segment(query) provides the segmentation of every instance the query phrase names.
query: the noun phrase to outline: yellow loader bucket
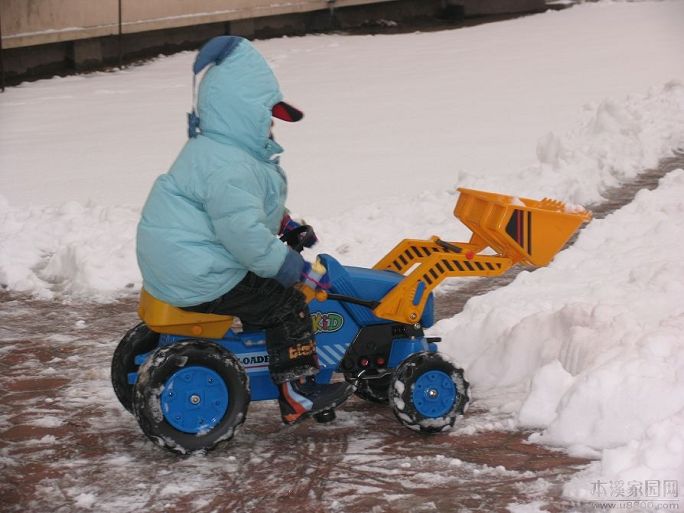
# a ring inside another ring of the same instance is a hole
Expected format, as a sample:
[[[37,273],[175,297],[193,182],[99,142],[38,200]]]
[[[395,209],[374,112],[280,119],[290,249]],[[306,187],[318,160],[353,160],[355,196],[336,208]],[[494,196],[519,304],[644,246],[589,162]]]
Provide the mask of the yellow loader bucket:
[[[511,259],[513,263],[521,262],[536,266],[546,266],[581,225],[591,219],[591,213],[582,209],[578,211],[567,208],[564,203],[546,198],[540,201],[462,188],[459,188],[460,196],[453,213],[474,233],[471,243],[483,246],[489,246],[502,255]]]

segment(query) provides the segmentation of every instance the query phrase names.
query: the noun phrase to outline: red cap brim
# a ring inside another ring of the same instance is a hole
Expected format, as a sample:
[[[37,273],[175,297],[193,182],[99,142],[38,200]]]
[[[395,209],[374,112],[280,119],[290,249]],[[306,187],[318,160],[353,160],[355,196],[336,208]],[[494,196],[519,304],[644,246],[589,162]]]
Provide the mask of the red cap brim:
[[[273,106],[272,111],[272,116],[279,119],[289,122],[295,122],[299,121],[304,117],[304,113],[298,109],[289,104],[285,102],[279,102]]]

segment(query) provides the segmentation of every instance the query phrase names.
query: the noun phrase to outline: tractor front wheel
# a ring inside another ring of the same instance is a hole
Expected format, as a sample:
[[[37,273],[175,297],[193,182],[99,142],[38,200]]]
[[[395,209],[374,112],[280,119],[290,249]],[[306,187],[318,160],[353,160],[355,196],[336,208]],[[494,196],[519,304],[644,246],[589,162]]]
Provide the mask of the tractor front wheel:
[[[396,369],[389,388],[390,404],[396,417],[409,429],[426,433],[435,433],[450,429],[458,417],[463,415],[468,399],[468,383],[464,378],[462,369],[457,368],[437,353],[421,352],[410,356]]]

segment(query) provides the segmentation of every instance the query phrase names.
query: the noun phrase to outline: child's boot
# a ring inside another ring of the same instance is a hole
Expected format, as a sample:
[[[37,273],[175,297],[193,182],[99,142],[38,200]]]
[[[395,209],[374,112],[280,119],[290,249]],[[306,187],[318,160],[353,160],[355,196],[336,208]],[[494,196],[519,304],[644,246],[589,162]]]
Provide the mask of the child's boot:
[[[353,393],[354,387],[348,383],[318,384],[313,379],[304,381],[297,380],[279,384],[279,402],[282,419],[285,424],[292,424],[326,410],[333,409],[347,399]]]

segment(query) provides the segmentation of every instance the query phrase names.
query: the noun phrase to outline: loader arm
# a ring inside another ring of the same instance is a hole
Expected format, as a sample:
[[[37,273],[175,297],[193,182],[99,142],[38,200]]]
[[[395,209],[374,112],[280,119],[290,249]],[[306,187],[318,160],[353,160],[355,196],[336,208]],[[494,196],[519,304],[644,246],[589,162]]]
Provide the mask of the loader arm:
[[[477,255],[478,246],[468,243],[446,243],[434,235],[429,241],[414,240],[403,240],[380,261],[375,265],[374,269],[395,271],[402,274],[410,270],[403,280],[386,295],[382,299],[373,311],[376,316],[404,323],[415,323],[420,319],[431,291],[447,278],[474,276],[497,276],[506,272],[513,264],[512,259],[498,255]]]

